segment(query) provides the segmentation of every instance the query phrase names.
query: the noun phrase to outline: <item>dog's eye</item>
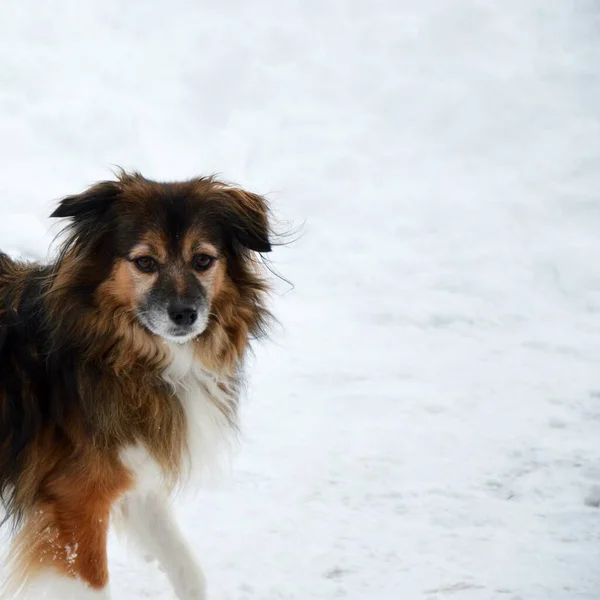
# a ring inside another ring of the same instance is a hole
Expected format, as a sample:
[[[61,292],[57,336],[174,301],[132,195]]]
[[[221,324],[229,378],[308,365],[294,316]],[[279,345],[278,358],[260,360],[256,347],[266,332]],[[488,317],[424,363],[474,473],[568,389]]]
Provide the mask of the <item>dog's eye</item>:
[[[214,257],[207,254],[199,254],[194,257],[193,261],[193,265],[194,269],[201,272],[209,269],[215,261]]]
[[[157,269],[157,263],[155,259],[151,257],[147,256],[143,256],[137,258],[133,261],[136,266],[141,272],[148,273],[154,273]]]

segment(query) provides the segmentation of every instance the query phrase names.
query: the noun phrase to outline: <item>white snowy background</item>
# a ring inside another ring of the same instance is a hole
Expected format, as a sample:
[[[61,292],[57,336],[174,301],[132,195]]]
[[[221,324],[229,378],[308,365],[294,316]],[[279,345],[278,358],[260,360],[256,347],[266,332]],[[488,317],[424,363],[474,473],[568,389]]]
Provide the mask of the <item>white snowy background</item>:
[[[171,179],[215,172],[270,197],[277,216],[303,228],[300,240],[273,253],[274,264],[296,287],[279,283],[273,307],[282,324],[257,351],[243,414],[244,438],[229,474],[194,498],[177,500],[177,518],[205,567],[213,600],[592,600],[600,597],[600,432],[600,4],[594,0],[272,0],[68,1],[3,0],[0,6],[0,247],[17,254],[43,259],[56,229],[45,219],[56,199],[110,175],[113,164],[140,170],[149,177]],[[129,552],[115,537],[110,547],[114,599],[174,598],[164,576]]]

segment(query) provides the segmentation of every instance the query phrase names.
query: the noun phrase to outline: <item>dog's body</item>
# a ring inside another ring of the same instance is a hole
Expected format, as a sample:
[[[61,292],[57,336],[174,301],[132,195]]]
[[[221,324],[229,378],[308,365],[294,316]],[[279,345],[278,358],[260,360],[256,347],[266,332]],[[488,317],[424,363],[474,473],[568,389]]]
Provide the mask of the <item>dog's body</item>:
[[[60,598],[108,597],[106,543],[110,516],[116,511],[135,542],[164,568],[181,600],[204,599],[204,577],[169,515],[166,495],[209,461],[222,440],[235,431],[242,363],[250,338],[261,332],[269,316],[264,304],[266,285],[256,253],[270,251],[266,205],[260,197],[206,178],[182,183],[161,184],[123,173],[117,181],[100,183],[80,195],[65,198],[52,216],[71,218],[69,236],[56,263],[47,267],[17,263],[0,254],[0,496],[18,531],[10,555],[8,594],[61,582]]]

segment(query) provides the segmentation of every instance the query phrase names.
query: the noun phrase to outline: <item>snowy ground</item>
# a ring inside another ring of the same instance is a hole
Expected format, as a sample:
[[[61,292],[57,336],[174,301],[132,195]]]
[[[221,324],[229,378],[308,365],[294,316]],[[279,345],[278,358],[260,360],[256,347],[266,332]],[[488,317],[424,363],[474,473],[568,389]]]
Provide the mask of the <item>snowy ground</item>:
[[[213,600],[494,600],[579,600],[600,598],[600,512],[591,505],[600,500],[600,235],[600,76],[599,5],[591,0],[298,0],[129,2],[4,0],[0,9],[0,247],[29,256],[45,255],[49,239],[45,218],[54,199],[109,175],[110,165],[119,164],[161,179],[214,172],[270,195],[279,216],[305,226],[300,241],[274,254],[276,267],[296,285],[292,292],[282,283],[274,306],[283,327],[258,350],[243,420],[245,438],[230,475],[195,499],[178,501],[178,518],[205,565]],[[111,540],[114,598],[174,598],[163,577]]]

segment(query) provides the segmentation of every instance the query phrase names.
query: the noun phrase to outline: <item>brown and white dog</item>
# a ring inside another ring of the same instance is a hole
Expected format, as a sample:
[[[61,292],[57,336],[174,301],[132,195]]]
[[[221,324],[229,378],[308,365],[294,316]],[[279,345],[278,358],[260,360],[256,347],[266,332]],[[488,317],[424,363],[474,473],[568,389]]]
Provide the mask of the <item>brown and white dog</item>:
[[[158,183],[136,174],[121,173],[117,180],[98,183],[81,194],[64,198],[51,216],[71,219],[57,262],[48,266],[19,263],[0,253],[0,498],[15,529],[4,592],[8,598],[32,590],[45,591],[48,598],[108,598],[107,535],[111,514],[118,513],[133,540],[164,568],[180,600],[205,599],[205,578],[169,514],[168,494],[209,460],[219,442],[235,431],[242,362],[250,340],[263,332],[270,316],[264,304],[267,286],[259,254],[270,251],[268,209],[262,197],[205,177],[177,183]]]

